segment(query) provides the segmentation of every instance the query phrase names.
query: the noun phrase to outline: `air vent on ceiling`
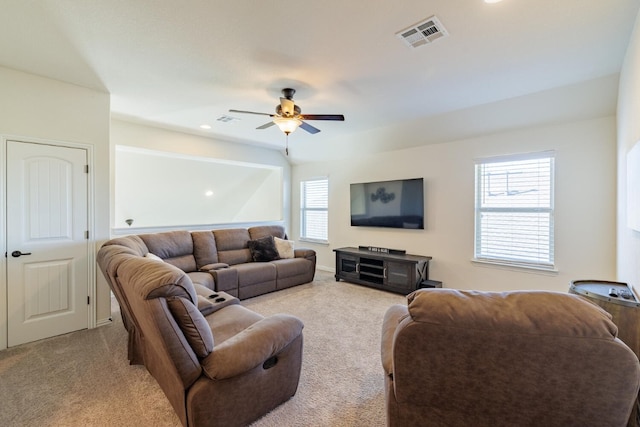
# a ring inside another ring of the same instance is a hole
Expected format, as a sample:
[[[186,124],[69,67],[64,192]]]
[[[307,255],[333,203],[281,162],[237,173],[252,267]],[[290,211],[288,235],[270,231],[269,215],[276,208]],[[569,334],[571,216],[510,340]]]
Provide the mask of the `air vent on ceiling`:
[[[433,16],[421,22],[399,32],[395,34],[410,47],[416,48],[420,46],[425,45],[441,38],[448,36],[448,33],[437,17]]]

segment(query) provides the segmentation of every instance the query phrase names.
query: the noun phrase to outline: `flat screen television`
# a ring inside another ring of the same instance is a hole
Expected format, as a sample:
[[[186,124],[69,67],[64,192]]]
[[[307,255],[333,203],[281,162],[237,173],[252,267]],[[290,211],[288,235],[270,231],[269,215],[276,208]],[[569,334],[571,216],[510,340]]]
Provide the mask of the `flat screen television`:
[[[424,187],[423,178],[397,180],[362,183],[355,183],[350,185],[350,194],[351,202],[350,206],[351,226],[383,227],[411,229],[424,229]]]

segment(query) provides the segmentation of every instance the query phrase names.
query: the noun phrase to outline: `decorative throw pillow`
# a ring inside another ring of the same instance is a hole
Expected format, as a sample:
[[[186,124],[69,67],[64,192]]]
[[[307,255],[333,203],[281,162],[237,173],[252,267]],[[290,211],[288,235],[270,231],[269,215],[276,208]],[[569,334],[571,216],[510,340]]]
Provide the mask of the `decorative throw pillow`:
[[[294,258],[294,242],[289,240],[279,239],[281,238],[274,237],[275,245],[280,258],[283,259]]]
[[[248,241],[248,247],[251,253],[253,261],[258,262],[265,262],[274,260],[279,259],[279,255],[275,245],[274,238],[273,236],[267,236],[265,237]]]
[[[144,256],[147,258],[156,261],[164,262],[164,260],[158,256],[150,252],[149,252]]]
[[[181,297],[168,297],[167,302],[170,310],[176,321],[186,338],[191,347],[199,358],[203,358],[207,356],[212,352],[214,345],[214,340],[211,329],[203,315],[196,306],[186,299]]]

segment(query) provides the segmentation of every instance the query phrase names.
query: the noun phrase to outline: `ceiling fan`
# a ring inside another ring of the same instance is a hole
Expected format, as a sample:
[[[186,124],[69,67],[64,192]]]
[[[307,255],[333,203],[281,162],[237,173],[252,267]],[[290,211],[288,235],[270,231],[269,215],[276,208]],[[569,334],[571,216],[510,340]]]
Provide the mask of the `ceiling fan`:
[[[265,115],[273,118],[273,120],[256,128],[259,129],[265,129],[276,124],[287,136],[299,127],[312,134],[320,132],[321,130],[305,122],[308,120],[317,120],[344,121],[344,116],[340,114],[302,114],[299,106],[295,105],[293,97],[296,91],[290,88],[286,88],[282,90],[283,97],[280,97],[280,104],[275,107],[276,114],[262,113],[249,111],[230,109],[229,112],[252,114],[261,115]]]

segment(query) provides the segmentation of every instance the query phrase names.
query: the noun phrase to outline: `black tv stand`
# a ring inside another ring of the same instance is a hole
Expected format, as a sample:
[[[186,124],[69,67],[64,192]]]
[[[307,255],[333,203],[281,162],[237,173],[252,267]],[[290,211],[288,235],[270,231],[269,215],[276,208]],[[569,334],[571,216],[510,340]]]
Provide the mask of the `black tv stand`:
[[[386,253],[377,251],[371,251],[362,248],[346,247],[333,250],[336,254],[336,271],[335,275],[336,281],[342,279],[348,282],[364,285],[397,293],[408,294],[421,287],[423,283],[428,281],[429,262],[433,257],[407,254]]]

